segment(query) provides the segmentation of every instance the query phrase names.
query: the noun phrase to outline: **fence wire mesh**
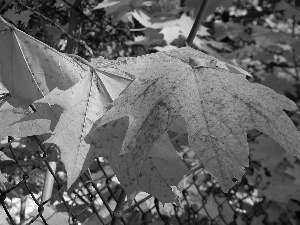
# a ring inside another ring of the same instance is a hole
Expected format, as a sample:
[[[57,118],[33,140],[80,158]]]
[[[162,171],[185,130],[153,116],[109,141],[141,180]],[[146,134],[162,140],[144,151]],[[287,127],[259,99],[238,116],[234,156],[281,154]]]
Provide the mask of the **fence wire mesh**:
[[[138,194],[129,208],[127,197],[124,204],[120,204],[120,200],[125,193],[107,162],[102,158],[97,158],[87,171],[67,190],[65,181],[66,175],[63,164],[58,162],[54,172],[49,163],[50,152],[56,149],[54,145],[44,146],[37,137],[15,138],[9,136],[6,140],[2,140],[1,145],[2,160],[0,166],[2,173],[7,175],[7,183],[1,183],[0,202],[2,206],[0,213],[0,224],[90,224],[153,224],[157,225],[164,224],[224,224],[228,225],[239,224],[271,224],[266,212],[270,204],[264,197],[258,197],[256,189],[262,182],[262,178],[259,173],[254,173],[251,164],[247,173],[253,174],[254,185],[250,185],[245,177],[240,184],[231,189],[226,195],[218,184],[208,172],[202,167],[201,163],[187,146],[181,145],[173,138],[173,142],[179,146],[179,154],[190,169],[194,171],[192,175],[186,177],[179,185],[182,189],[181,193],[173,189],[181,203],[181,208],[174,204],[161,204],[158,199],[143,192]],[[48,184],[44,183],[46,171],[49,171],[54,180],[53,190],[50,198],[43,201],[42,193]],[[282,215],[280,219],[281,224],[290,224],[289,220]],[[113,221],[116,218],[118,222]]]

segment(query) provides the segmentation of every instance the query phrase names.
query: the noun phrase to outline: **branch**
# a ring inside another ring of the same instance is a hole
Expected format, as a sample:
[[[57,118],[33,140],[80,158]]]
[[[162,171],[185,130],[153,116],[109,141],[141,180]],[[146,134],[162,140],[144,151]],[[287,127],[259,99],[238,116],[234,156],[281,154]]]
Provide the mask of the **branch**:
[[[210,0],[203,0],[198,13],[194,23],[187,39],[187,45],[190,46],[191,46],[199,28],[201,24],[207,9],[207,7],[209,4]]]

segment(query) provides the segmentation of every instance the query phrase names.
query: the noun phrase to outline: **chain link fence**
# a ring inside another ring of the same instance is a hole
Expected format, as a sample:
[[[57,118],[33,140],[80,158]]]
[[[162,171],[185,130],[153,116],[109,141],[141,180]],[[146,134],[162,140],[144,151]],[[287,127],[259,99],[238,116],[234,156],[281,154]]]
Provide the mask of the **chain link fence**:
[[[0,202],[2,206],[0,210],[0,224],[84,224],[92,225],[97,224],[152,224],[156,225],[167,224],[171,225],[192,224],[224,224],[228,225],[239,224],[272,224],[268,219],[267,209],[271,204],[263,197],[258,197],[256,189],[262,181],[262,177],[257,173],[254,178],[255,185],[250,185],[246,177],[226,194],[222,192],[221,188],[213,178],[201,165],[199,161],[188,147],[181,145],[179,153],[189,168],[194,171],[192,175],[187,176],[179,185],[182,189],[181,194],[173,188],[181,204],[181,208],[174,204],[168,204],[162,205],[159,200],[143,192],[139,193],[129,207],[125,193],[107,162],[102,158],[96,158],[90,169],[86,172],[74,183],[70,189],[66,191],[66,174],[62,163],[54,162],[56,166],[51,165],[50,152],[55,150],[55,146],[51,145],[46,148],[37,137],[18,138],[9,137],[1,142],[1,155],[0,167],[2,174],[6,175],[7,182],[1,182]],[[43,200],[43,193],[47,188],[53,189],[49,199]],[[279,224],[291,224],[288,220],[281,216]],[[52,174],[50,176],[54,181],[49,183],[46,173]],[[254,172],[250,165],[249,173]]]

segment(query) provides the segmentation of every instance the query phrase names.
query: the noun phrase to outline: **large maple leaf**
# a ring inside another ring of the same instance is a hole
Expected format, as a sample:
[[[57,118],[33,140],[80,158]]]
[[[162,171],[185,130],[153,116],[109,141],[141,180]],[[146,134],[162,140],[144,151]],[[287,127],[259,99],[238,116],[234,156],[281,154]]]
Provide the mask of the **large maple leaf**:
[[[23,121],[23,125],[17,124],[18,120],[22,119],[29,111],[28,106],[36,100],[40,99],[49,94],[49,92],[55,88],[65,90],[71,87],[80,80],[85,77],[90,73],[90,69],[86,66],[70,57],[64,54],[59,52],[43,43],[15,28],[0,17],[0,23],[6,27],[4,32],[0,36],[0,93],[7,93],[15,100],[13,104],[2,103],[0,106],[1,130],[0,136],[29,136],[35,134],[49,133],[51,131],[43,125],[49,124],[49,120],[47,121],[41,119],[31,124]],[[43,104],[38,107],[46,107],[45,112],[50,108],[45,104]]]
[[[30,103],[47,95],[52,89],[57,88],[64,90],[68,89],[84,77],[86,77],[90,72],[89,68],[81,64],[72,58],[52,48],[17,29],[0,18],[4,24],[5,23],[7,29],[5,31],[0,37],[0,47],[1,51],[0,56],[0,61],[1,69],[0,78],[1,82],[9,92],[12,97],[17,97],[25,99]]]
[[[204,165],[218,180],[225,192],[243,177],[244,167],[248,167],[248,146],[246,136],[247,130],[257,129],[268,135],[278,142],[281,146],[299,158],[300,135],[288,116],[284,113],[283,109],[291,111],[297,110],[295,103],[285,97],[262,85],[249,82],[244,75],[233,73],[227,70],[230,66],[191,48],[182,48],[182,49],[135,58],[127,58],[113,66],[137,77],[113,103],[111,109],[107,111],[98,124],[99,126],[121,117],[129,116],[130,120],[128,131],[122,146],[121,154],[130,153],[133,157],[134,163],[131,164],[135,171],[130,175],[139,181],[139,175],[147,157],[153,146],[160,136],[165,133],[176,118],[182,116],[186,122],[190,147],[202,161]]]
[[[86,143],[90,144],[91,147],[84,161],[89,165],[94,158],[101,156],[107,159],[109,163],[125,191],[132,200],[139,191],[144,191],[158,198],[161,202],[165,203],[174,201],[174,195],[170,186],[177,186],[184,176],[193,172],[189,170],[176,152],[167,134],[165,133],[154,143],[152,148],[145,158],[139,174],[139,178],[138,181],[134,175],[135,169],[133,165],[135,161],[136,157],[135,153],[131,153],[123,155],[119,155],[120,150],[127,131],[129,121],[127,117],[125,117],[96,128],[91,130],[85,139]]]

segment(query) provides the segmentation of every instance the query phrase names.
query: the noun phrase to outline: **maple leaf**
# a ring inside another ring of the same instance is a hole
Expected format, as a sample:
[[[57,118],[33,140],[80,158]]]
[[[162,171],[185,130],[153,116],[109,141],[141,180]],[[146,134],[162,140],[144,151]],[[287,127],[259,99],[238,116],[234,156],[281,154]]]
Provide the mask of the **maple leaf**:
[[[25,99],[30,104],[34,101],[46,96],[50,91],[57,87],[62,90],[65,90],[71,87],[90,72],[89,68],[86,67],[70,57],[63,54],[17,29],[5,21],[1,18],[2,22],[9,28],[0,36],[0,47],[1,51],[0,56],[1,82],[9,92],[11,96]]]
[[[71,58],[59,52],[26,34],[9,24],[1,18],[0,18],[8,29],[0,36],[0,47],[1,51],[0,56],[0,79],[3,87],[8,91],[10,96],[14,99],[24,99],[21,101],[14,101],[14,104],[9,106],[4,104],[0,109],[1,115],[1,136],[29,136],[35,134],[41,134],[44,128],[44,133],[49,133],[49,128],[45,125],[49,123],[45,120],[44,111],[48,117],[49,106],[46,104],[39,104],[40,111],[35,114],[36,118],[40,114],[39,121],[33,121],[33,118],[27,117],[27,122],[23,121],[23,126],[15,123],[28,113],[28,106],[36,100],[40,99],[45,96],[56,87],[62,90],[66,90],[79,81],[82,77],[86,77],[91,71],[86,66]],[[42,127],[43,120],[45,127]],[[50,114],[50,121],[52,119]],[[33,123],[31,125],[30,119]]]
[[[128,131],[122,146],[122,154],[130,152],[134,157],[134,174],[137,181],[144,162],[153,145],[160,136],[165,133],[176,118],[181,115],[186,121],[190,147],[202,161],[204,165],[218,180],[225,192],[243,177],[244,167],[248,167],[248,146],[246,138],[246,131],[252,129],[257,129],[271,137],[289,152],[299,157],[300,135],[290,119],[282,110],[294,111],[298,109],[295,103],[285,97],[262,85],[249,82],[243,75],[234,74],[226,70],[228,64],[190,48],[182,48],[177,50],[148,55],[142,57],[125,59],[114,66],[137,77],[113,103],[112,108],[107,111],[98,124],[99,126],[121,117],[129,116],[130,120]]]
[[[32,12],[28,10],[23,11],[19,12],[16,12],[16,8],[14,7],[5,12],[3,16],[8,19],[15,24],[16,24],[20,21],[22,21],[27,27],[30,16],[33,12]]]
[[[97,127],[94,129],[86,136],[85,141],[91,145],[91,148],[86,158],[87,163],[88,162],[99,156],[106,158],[128,196],[133,199],[138,192],[145,191],[150,194],[156,196],[160,201],[165,203],[174,201],[174,195],[170,186],[177,186],[185,174],[190,174],[191,172],[176,153],[175,149],[171,143],[167,134],[164,134],[155,144],[147,156],[139,174],[139,180],[135,179],[133,165],[136,155],[131,153],[124,155],[119,155],[120,150],[128,127],[128,118],[126,117],[108,123],[104,126]]]
[[[126,135],[126,131],[128,127],[128,118],[126,117],[108,123],[104,126],[95,127],[95,129],[91,129],[91,132],[86,136],[85,141],[90,144],[91,148],[85,159],[86,162],[89,162],[95,158],[101,156],[107,159],[109,163],[125,191],[132,200],[138,192],[143,191],[155,196],[163,203],[174,201],[174,195],[170,186],[177,186],[185,174],[190,174],[191,172],[177,154],[166,133],[161,136],[153,146],[151,150],[147,155],[143,165],[139,174],[139,179],[138,181],[134,175],[135,170],[133,164],[137,156],[135,153],[131,153],[124,155],[119,155],[120,150],[124,139]]]
[[[56,124],[53,135],[43,143],[54,143],[60,148],[61,154],[61,160],[64,164],[68,175],[68,188],[72,185],[81,173],[81,171],[84,172],[93,160],[89,161],[87,166],[84,165],[85,159],[90,147],[84,142],[84,138],[91,128],[94,122],[102,116],[106,110],[106,106],[111,103],[128,84],[132,79],[126,76],[122,77],[116,75],[112,75],[111,78],[109,73],[97,73],[94,71],[72,87],[64,91],[60,90],[56,88],[45,97],[33,103],[36,104],[48,104],[54,107],[52,111],[54,115],[52,118],[52,122]],[[36,114],[36,119],[41,119],[40,115]],[[28,118],[24,118],[25,122]],[[56,118],[59,118],[58,122]]]

